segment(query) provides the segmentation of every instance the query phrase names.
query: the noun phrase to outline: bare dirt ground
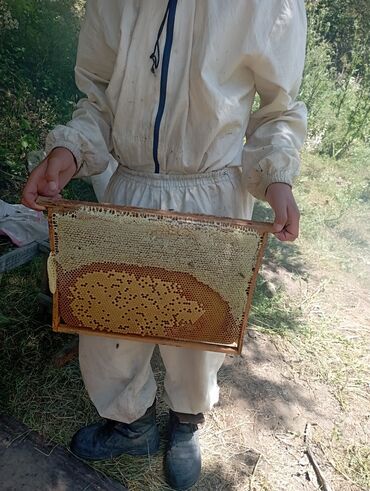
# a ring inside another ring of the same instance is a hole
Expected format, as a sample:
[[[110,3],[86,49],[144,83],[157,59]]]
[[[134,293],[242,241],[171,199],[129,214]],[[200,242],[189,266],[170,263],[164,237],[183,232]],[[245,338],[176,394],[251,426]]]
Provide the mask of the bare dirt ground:
[[[314,471],[305,452],[304,436],[307,424],[311,425],[312,436],[311,449],[324,475],[334,490],[343,491],[368,489],[363,478],[363,485],[355,483],[353,476],[359,463],[350,462],[359,447],[366,444],[369,435],[368,416],[369,407],[363,393],[359,394],[355,387],[347,385],[342,389],[346,391],[346,402],[339,400],[337,391],[319,375],[315,362],[320,363],[319,358],[328,354],[313,351],[308,358],[301,350],[310,347],[309,341],[300,346],[289,340],[250,329],[242,358],[228,358],[220,374],[222,392],[220,406],[212,412],[202,436],[202,443],[206,450],[204,454],[204,478],[196,489],[245,490],[321,490]],[[341,323],[333,327],[342,336],[351,338],[354,317],[348,309]],[[352,290],[345,302],[352,301],[355,311],[360,292]],[[362,291],[362,311],[370,312],[370,304]],[[320,315],[319,305],[323,299],[316,296],[315,305],[310,306]],[[313,280],[312,291],[317,291],[319,284]],[[290,277],[287,273],[288,286],[292,286]],[[321,294],[331,296],[333,292],[326,291]]]
[[[221,395],[220,405],[211,414],[202,434],[202,444],[204,448],[204,476],[197,489],[218,490],[288,491],[329,489],[339,491],[370,490],[369,357],[370,335],[370,266],[369,227],[362,201],[343,210],[334,227],[323,227],[319,222],[320,211],[315,213],[316,229],[312,224],[312,217],[302,218],[303,238],[294,244],[282,244],[272,239],[261,274],[259,293],[271,299],[266,309],[255,306],[242,357],[228,357],[220,373]],[[307,455],[307,444],[319,468],[319,477]],[[268,211],[261,206],[257,210],[257,218],[268,218]],[[271,333],[274,328],[281,329],[278,336]],[[313,228],[312,239],[307,238]]]

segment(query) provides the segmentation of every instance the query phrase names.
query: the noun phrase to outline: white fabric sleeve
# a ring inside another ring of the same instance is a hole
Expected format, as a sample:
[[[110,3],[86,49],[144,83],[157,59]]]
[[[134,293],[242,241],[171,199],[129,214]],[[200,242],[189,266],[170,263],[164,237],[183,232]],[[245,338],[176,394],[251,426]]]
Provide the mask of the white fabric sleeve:
[[[275,182],[282,182],[292,185],[294,177],[298,175],[300,164],[299,151],[303,144],[306,133],[307,117],[305,105],[301,102],[296,101],[302,77],[305,56],[306,34],[306,16],[303,0],[285,0],[279,15],[275,21],[265,47],[262,53],[258,53],[249,61],[249,66],[254,75],[255,87],[257,92],[260,96],[260,108],[252,114],[246,133],[246,143],[243,150],[242,163],[247,188],[250,193],[258,199],[265,200],[265,194],[268,186]]]
[[[101,15],[99,6],[103,3],[96,0],[87,1],[86,16],[80,33],[75,71],[76,86],[87,96],[78,102],[77,107],[73,114],[71,121],[65,125],[60,125],[50,132],[46,140],[46,149],[47,154],[55,147],[65,147],[72,152],[76,160],[78,170],[74,177],[82,177],[101,173],[105,170],[111,158],[110,153],[112,149],[112,129],[113,115],[105,94],[110,80],[115,62],[116,55],[113,49],[106,43],[104,33],[104,20]]]

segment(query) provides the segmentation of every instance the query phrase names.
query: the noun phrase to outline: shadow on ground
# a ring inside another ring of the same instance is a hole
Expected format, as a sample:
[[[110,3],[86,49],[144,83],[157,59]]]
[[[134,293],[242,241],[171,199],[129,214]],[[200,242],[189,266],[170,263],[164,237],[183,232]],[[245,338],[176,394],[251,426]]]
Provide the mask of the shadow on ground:
[[[321,413],[316,404],[313,395],[309,393],[306,387],[291,376],[286,362],[269,337],[260,333],[254,333],[254,337],[247,340],[242,356],[238,358],[227,357],[225,362],[219,373],[219,379],[222,391],[219,405],[226,410],[228,406],[237,405],[239,409],[244,410],[260,428],[264,428],[269,430],[302,431],[302,413]]]

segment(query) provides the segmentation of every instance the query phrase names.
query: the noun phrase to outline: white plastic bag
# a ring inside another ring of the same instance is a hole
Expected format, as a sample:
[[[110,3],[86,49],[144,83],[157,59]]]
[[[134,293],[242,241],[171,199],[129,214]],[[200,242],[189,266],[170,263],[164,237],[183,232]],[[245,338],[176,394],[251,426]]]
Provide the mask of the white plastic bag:
[[[37,212],[19,204],[12,205],[0,199],[0,235],[7,235],[13,243],[18,246],[23,246],[35,241],[40,241],[48,239],[48,223],[42,212]]]

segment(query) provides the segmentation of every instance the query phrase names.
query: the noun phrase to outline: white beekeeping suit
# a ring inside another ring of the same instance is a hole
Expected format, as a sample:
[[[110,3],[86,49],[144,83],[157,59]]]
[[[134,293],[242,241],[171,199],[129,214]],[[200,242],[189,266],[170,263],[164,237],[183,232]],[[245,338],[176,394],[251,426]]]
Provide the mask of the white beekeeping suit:
[[[116,170],[118,165],[113,156],[109,162],[105,170],[101,173],[90,176],[85,178],[92,186],[96,197],[99,202],[103,202],[104,200],[105,192],[112,176]]]
[[[119,163],[105,194],[104,201],[119,204],[245,218],[251,217],[254,198],[264,199],[267,186],[276,182],[291,184],[299,169],[299,153],[306,131],[306,112],[303,103],[296,101],[304,65],[306,22],[303,0],[184,0],[180,1],[154,0],[90,0],[80,37],[76,69],[77,85],[87,97],[80,101],[71,122],[52,131],[47,140],[47,152],[56,147],[65,147],[72,151],[78,164],[78,177],[104,172],[113,155]],[[129,423],[142,416],[154,400],[156,387],[150,365],[153,345],[82,336],[79,344],[81,369],[89,394],[102,416]],[[218,400],[217,371],[224,360],[221,354],[160,346],[166,369],[165,394],[170,407],[177,412],[196,414],[210,408]],[[261,96],[260,109],[251,116],[251,110],[256,92]]]

